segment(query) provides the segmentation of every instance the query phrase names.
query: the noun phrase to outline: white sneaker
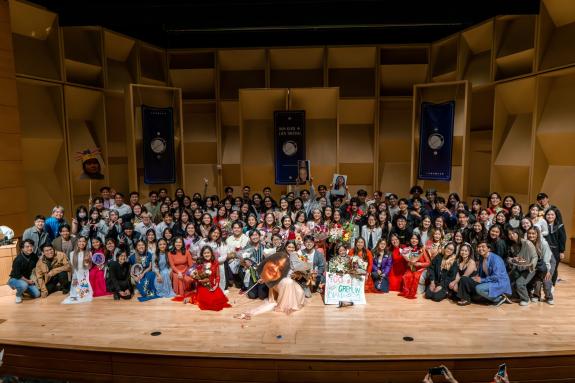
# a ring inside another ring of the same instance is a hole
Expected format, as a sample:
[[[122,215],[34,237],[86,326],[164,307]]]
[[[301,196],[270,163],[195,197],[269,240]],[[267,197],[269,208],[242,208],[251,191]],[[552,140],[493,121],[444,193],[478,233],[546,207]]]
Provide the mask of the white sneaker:
[[[531,300],[531,302],[536,303],[540,302],[539,301],[539,298],[537,297],[532,297]]]
[[[15,303],[18,304],[22,303],[22,297],[20,296],[16,296]]]
[[[518,304],[521,306],[527,306],[529,305],[529,301],[522,301]]]
[[[548,300],[550,299],[546,300],[546,302],[550,305],[554,305],[554,300],[552,299]]]

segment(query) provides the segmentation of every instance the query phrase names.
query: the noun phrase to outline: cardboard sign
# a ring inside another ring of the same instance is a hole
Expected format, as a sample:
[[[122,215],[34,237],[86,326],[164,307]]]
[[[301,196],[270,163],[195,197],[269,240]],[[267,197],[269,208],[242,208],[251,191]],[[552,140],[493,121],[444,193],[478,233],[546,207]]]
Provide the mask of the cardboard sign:
[[[365,281],[365,276],[359,277],[353,277],[348,274],[339,275],[339,274],[326,272],[326,280],[324,300],[324,304],[337,304],[341,301],[350,302],[354,302],[354,304],[366,304],[364,287]]]

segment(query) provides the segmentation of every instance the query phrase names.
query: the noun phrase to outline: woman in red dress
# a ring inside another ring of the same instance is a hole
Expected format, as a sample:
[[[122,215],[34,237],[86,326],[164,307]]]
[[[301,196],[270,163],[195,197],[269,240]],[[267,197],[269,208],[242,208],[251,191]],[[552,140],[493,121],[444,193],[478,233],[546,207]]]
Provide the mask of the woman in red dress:
[[[104,262],[99,264],[94,263],[89,272],[89,276],[90,284],[92,288],[93,292],[93,297],[97,297],[101,296],[110,295],[111,293],[107,292],[105,275],[106,273],[107,260],[105,256],[104,249],[101,241],[98,237],[94,237],[91,241],[91,247],[92,259],[96,258],[95,254],[100,254],[100,259]]]
[[[400,250],[401,247],[399,237],[395,234],[390,234],[390,251],[392,254],[392,267],[388,277],[389,281],[389,291],[396,291],[400,292],[402,287],[402,279],[404,274],[407,269],[407,263],[403,256],[401,255]]]
[[[191,275],[197,282],[197,288],[196,293],[192,295],[192,303],[197,304],[201,310],[221,311],[224,308],[231,307],[227,298],[219,286],[220,279],[219,272],[219,264],[210,246],[204,246],[201,250],[196,269]]]
[[[171,278],[173,290],[177,296],[182,297],[184,296],[192,290],[192,285],[193,279],[188,274],[188,270],[194,263],[190,253],[185,247],[184,241],[180,236],[174,239],[173,249],[168,254],[168,259],[171,270]]]
[[[403,276],[403,284],[401,292],[399,295],[411,299],[415,299],[417,292],[421,276],[423,272],[430,264],[430,259],[426,249],[420,244],[421,240],[419,235],[413,234],[410,239],[410,244],[409,248],[410,254],[410,259],[408,263],[408,267]]]
[[[349,251],[348,256],[352,257],[356,255],[360,256],[363,260],[367,262],[368,264],[366,271],[366,276],[365,285],[364,289],[365,293],[373,293],[377,292],[374,285],[371,275],[371,271],[373,263],[373,256],[370,250],[366,249],[366,245],[364,237],[358,237],[355,242],[354,248]]]

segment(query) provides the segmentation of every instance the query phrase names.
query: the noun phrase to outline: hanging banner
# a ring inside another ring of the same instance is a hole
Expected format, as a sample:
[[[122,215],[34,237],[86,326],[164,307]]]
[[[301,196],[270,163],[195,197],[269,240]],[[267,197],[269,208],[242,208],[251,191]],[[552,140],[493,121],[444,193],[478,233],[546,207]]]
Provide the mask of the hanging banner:
[[[305,136],[305,111],[274,111],[274,118],[275,161],[275,183],[284,185],[291,184],[296,184],[298,176],[298,161],[306,159]]]
[[[455,101],[444,102],[446,103],[437,104],[426,102],[421,103],[420,128],[419,159],[418,179],[429,180],[440,180],[447,181],[451,180],[452,160],[452,153],[454,126],[454,117]]]
[[[147,184],[164,184],[176,182],[175,153],[173,121],[173,108],[161,108],[142,106],[142,126],[143,148],[144,172],[144,182]]]

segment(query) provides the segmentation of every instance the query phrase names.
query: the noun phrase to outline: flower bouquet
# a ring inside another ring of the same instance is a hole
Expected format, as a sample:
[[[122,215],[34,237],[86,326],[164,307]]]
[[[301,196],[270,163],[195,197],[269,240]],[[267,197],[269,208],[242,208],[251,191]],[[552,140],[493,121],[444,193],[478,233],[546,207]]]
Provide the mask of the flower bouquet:
[[[328,272],[333,273],[340,275],[349,273],[351,268],[351,261],[350,256],[344,255],[342,256],[336,256],[331,259],[328,264]]]
[[[312,230],[312,234],[314,238],[315,242],[322,242],[328,239],[329,235],[327,227],[324,225],[314,225],[313,229]]]
[[[354,275],[355,276],[361,276],[366,275],[367,272],[368,262],[366,261],[361,257],[357,255],[355,255],[351,257],[350,265],[350,274]]]
[[[421,251],[417,250],[415,251],[410,247],[405,247],[401,249],[400,248],[400,253],[404,258],[408,264],[408,267],[409,265],[411,271],[415,271],[416,269],[415,265],[412,264],[412,262],[416,262],[420,259],[421,255]]]
[[[209,280],[205,282],[202,282],[202,285],[207,288],[211,288],[212,287],[210,282],[209,279],[212,273],[211,266],[213,265],[210,263],[206,263],[202,265],[199,265],[192,270],[190,276],[194,279],[200,281],[207,279]]]
[[[336,224],[331,228],[329,230],[327,239],[329,243],[335,243],[340,242],[343,236],[344,230],[342,226],[338,224]]]

